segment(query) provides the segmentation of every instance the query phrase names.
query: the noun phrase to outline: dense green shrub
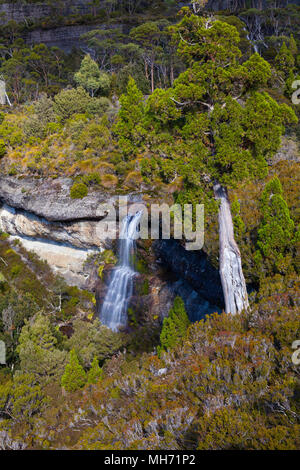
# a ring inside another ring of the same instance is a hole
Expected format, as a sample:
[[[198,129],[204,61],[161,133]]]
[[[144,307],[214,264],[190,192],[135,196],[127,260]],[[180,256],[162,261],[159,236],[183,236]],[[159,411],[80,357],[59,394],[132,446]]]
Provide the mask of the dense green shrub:
[[[81,199],[87,196],[88,192],[88,190],[87,186],[83,183],[74,183],[70,190],[70,195],[72,199]]]
[[[179,297],[175,297],[173,308],[170,311],[168,317],[164,319],[162,331],[160,337],[160,342],[159,353],[166,351],[173,348],[181,342],[182,342],[187,332],[190,322],[187,315],[183,300]]]
[[[111,103],[109,99],[103,96],[103,97],[91,99],[86,109],[86,112],[92,116],[97,115],[101,116],[102,115],[111,107]]]
[[[20,363],[22,371],[33,374],[38,382],[43,384],[59,380],[63,372],[66,358],[66,352],[57,348],[58,339],[57,338],[57,333],[51,324],[48,317],[40,313],[38,313],[32,322],[26,321],[21,333],[17,349],[20,359]]]
[[[64,389],[69,392],[74,392],[78,390],[84,386],[86,382],[86,376],[85,372],[83,368],[80,364],[77,356],[75,350],[71,350],[69,357],[69,362],[66,366],[65,371],[61,379],[61,384]]]
[[[142,93],[146,95],[150,93],[149,81],[146,78],[142,67],[139,65],[127,64],[117,73],[116,88],[118,95],[125,93],[127,88],[128,82],[131,76],[135,81],[137,86],[142,92]]]
[[[55,103],[54,107],[55,111],[61,118],[65,120],[69,118],[74,114],[84,114],[87,110],[91,99],[88,93],[81,87],[75,89],[74,88],[62,90],[59,94],[57,94],[54,99]]]
[[[257,240],[258,250],[255,256],[256,261],[259,267],[263,263],[268,274],[275,272],[283,273],[287,271],[292,261],[291,255],[295,241],[295,237],[299,237],[295,232],[295,224],[291,218],[288,206],[283,196],[283,190],[279,178],[276,176],[267,183],[262,195],[261,202],[261,208],[263,216],[258,232],[258,242]]]
[[[2,158],[6,153],[6,147],[5,143],[1,138],[0,141],[0,158]]]
[[[98,359],[95,356],[94,358],[89,371],[88,370],[87,379],[87,383],[90,384],[96,384],[98,380],[99,380],[102,378],[103,374],[103,372],[99,365]]]
[[[93,60],[89,54],[84,57],[79,70],[74,76],[74,79],[78,86],[82,87],[89,92],[92,97],[98,92],[101,96],[107,96],[110,90],[111,80],[109,75],[101,71],[100,70],[98,64]]]

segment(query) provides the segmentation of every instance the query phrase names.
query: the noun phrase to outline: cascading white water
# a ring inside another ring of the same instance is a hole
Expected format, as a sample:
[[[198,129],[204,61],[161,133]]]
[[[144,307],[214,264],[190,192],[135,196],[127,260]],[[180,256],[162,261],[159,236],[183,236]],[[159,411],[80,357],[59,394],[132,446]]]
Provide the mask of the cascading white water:
[[[128,306],[133,290],[133,279],[136,274],[133,265],[133,256],[135,248],[135,242],[137,235],[137,230],[142,213],[141,210],[134,215],[129,214],[123,220],[119,243],[119,262],[114,270],[103,305],[101,310],[100,317],[101,322],[112,330],[117,332],[120,327],[127,325],[127,314]]]

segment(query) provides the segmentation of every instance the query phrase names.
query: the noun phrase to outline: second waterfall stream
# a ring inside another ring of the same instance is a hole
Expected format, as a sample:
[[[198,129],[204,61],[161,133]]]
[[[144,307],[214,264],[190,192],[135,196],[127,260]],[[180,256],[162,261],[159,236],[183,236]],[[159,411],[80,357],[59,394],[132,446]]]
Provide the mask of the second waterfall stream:
[[[133,257],[135,248],[138,227],[142,213],[141,211],[133,215],[129,214],[123,219],[119,242],[119,260],[118,264],[114,270],[109,284],[107,293],[103,303],[100,315],[101,322],[112,330],[117,332],[120,327],[127,327],[127,312],[129,303],[133,290],[133,280],[136,273],[134,269]]]

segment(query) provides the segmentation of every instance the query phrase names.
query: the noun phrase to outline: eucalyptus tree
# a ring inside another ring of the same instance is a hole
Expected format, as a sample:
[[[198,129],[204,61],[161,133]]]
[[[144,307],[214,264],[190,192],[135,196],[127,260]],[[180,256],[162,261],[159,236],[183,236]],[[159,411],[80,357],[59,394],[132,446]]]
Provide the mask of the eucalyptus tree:
[[[111,71],[115,56],[120,56],[126,61],[131,62],[139,59],[140,55],[139,46],[128,40],[127,36],[122,33],[121,28],[100,29],[100,28],[88,32],[81,36],[82,39],[93,53],[93,56],[99,65],[101,70],[106,70]]]
[[[138,26],[130,31],[130,37],[143,47],[143,54],[145,66],[145,74],[148,79],[148,66],[150,69],[150,75],[151,87],[152,93],[155,87],[154,80],[154,73],[155,63],[157,58],[162,50],[160,43],[161,35],[161,31],[158,22],[148,22]]]

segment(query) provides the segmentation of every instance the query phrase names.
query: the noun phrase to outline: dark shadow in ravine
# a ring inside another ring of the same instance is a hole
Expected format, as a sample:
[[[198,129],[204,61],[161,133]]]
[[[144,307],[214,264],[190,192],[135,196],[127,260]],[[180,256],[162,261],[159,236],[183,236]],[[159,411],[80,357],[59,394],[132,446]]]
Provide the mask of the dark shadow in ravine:
[[[157,261],[165,270],[169,278],[168,284],[170,289],[177,295],[181,296],[184,300],[187,312],[191,321],[197,321],[214,312],[221,312],[224,307],[224,302],[221,282],[218,270],[211,264],[205,252],[201,250],[195,251],[187,251],[178,241],[172,240],[159,240],[154,243],[154,250],[157,257]]]

